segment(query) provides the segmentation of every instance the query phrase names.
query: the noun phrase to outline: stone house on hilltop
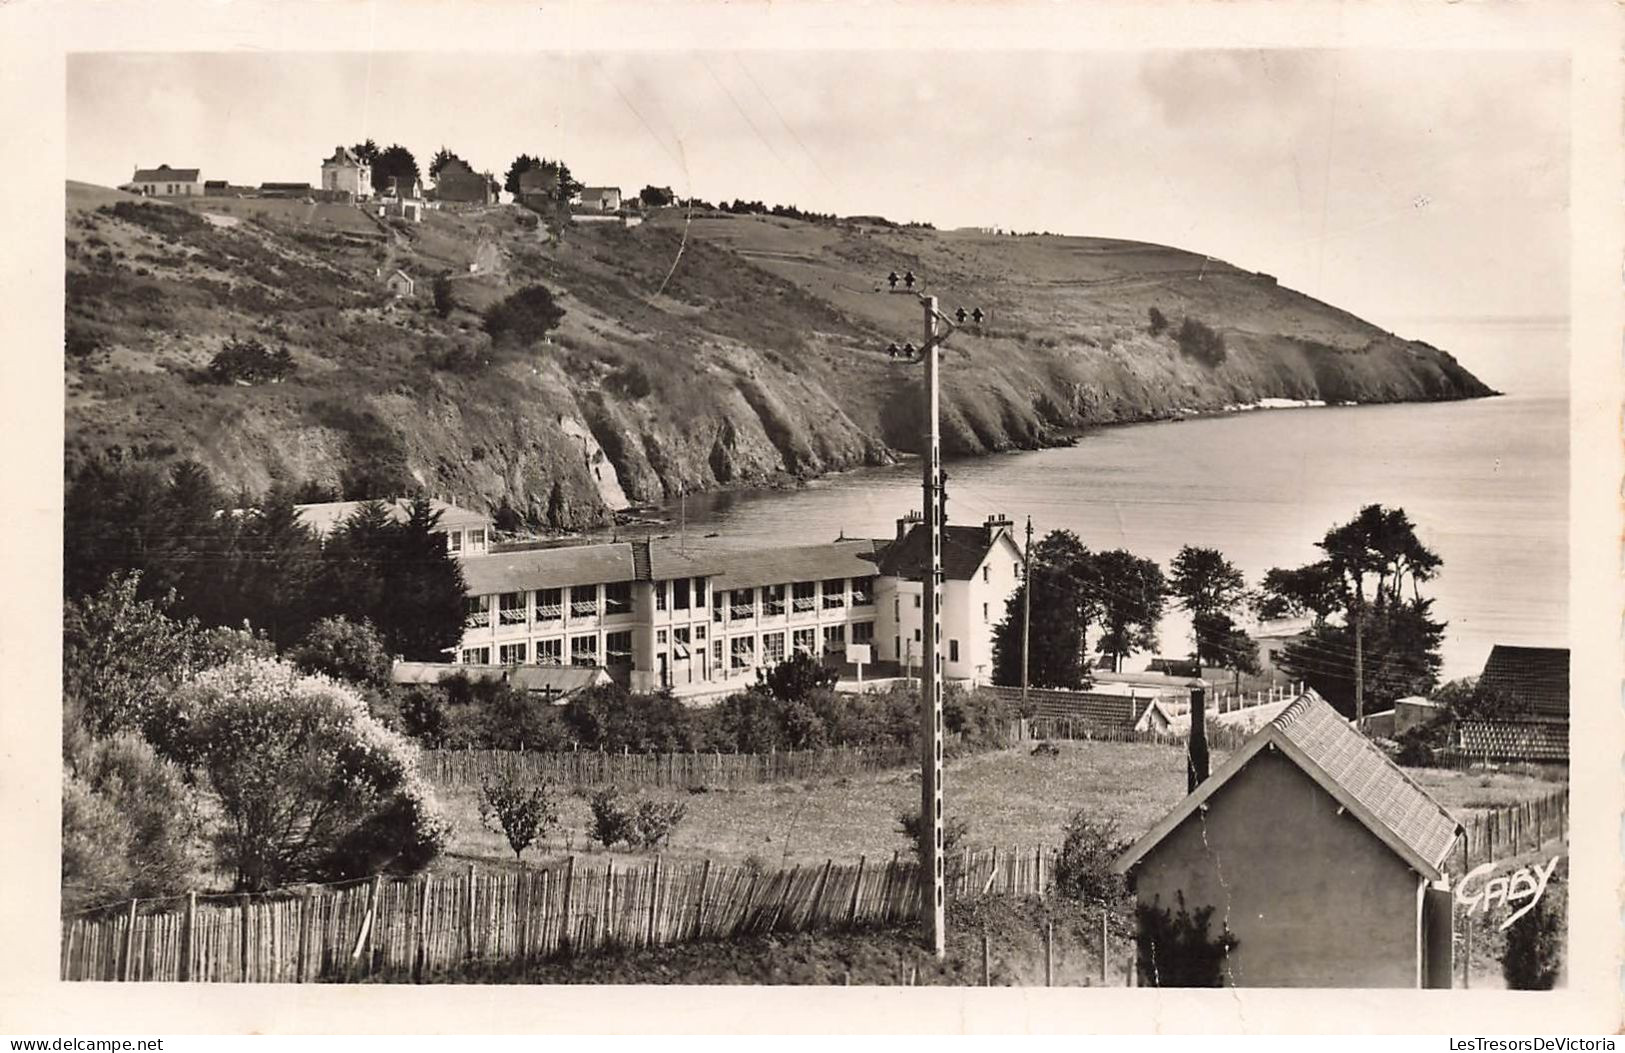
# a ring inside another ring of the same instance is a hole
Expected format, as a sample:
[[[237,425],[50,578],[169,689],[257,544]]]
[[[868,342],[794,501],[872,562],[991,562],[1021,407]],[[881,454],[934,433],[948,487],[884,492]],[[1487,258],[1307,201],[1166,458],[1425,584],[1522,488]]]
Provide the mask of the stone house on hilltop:
[[[437,200],[445,202],[485,205],[494,203],[499,188],[490,172],[476,173],[464,162],[454,159],[447,162],[436,177],[434,193]]]

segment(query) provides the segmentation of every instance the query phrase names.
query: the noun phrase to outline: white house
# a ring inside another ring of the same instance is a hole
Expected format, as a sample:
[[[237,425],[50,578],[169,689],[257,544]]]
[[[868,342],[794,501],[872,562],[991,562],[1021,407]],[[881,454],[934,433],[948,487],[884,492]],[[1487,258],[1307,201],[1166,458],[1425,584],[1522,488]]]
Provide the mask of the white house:
[[[618,211],[622,206],[622,195],[619,187],[587,187],[582,190],[580,196],[580,207],[585,211],[608,212]]]
[[[445,535],[449,552],[461,558],[483,555],[488,551],[491,521],[489,516],[437,499],[430,499],[431,508],[441,514],[434,531]],[[365,502],[357,501],[341,501],[295,505],[297,518],[323,540],[355,514]],[[392,520],[404,523],[410,517],[411,501],[403,497],[381,502]]]
[[[324,190],[349,194],[352,200],[360,201],[372,198],[371,168],[369,163],[359,157],[349,148],[339,144],[332,157],[323,161],[321,168],[322,174],[321,185]]]
[[[165,163],[154,169],[136,169],[130,182],[121,189],[146,196],[202,196],[205,187],[199,177],[200,170],[195,168],[183,169],[172,168]]]

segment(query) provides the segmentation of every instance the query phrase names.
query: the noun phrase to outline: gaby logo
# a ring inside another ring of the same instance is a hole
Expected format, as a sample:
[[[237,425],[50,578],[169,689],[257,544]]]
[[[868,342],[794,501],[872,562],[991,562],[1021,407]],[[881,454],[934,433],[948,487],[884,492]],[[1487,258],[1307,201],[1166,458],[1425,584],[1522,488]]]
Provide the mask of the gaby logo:
[[[1534,907],[1543,893],[1561,857],[1552,857],[1547,864],[1523,867],[1509,874],[1478,882],[1495,869],[1496,863],[1485,863],[1469,871],[1456,886],[1454,899],[1470,913],[1480,909],[1487,913],[1493,904],[1508,906],[1516,902],[1527,900],[1498,927],[1504,931],[1515,921]]]

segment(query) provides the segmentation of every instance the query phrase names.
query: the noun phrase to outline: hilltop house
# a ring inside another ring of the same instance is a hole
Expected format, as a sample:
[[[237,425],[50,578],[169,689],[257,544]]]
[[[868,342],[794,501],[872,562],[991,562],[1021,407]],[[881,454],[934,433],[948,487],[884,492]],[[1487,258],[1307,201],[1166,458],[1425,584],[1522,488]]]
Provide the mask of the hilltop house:
[[[1213,907],[1211,934],[1226,926],[1239,942],[1223,961],[1224,980],[1231,986],[1450,987],[1454,907],[1445,868],[1463,830],[1451,815],[1311,689],[1274,717],[1114,863],[1115,871],[1126,874],[1139,904],[1174,910],[1181,895],[1188,910]]]
[[[266,182],[261,184],[258,195],[263,198],[302,199],[312,197],[313,187],[309,182]]]
[[[489,516],[437,499],[430,499],[431,508],[441,514],[434,532],[446,535],[448,549],[453,555],[463,558],[484,554],[488,549],[491,521]],[[295,512],[300,521],[314,532],[319,539],[324,539],[355,514],[365,502],[359,501],[339,501],[296,505]],[[410,516],[411,502],[403,497],[382,502],[389,516],[396,522],[405,522]]]
[[[451,159],[442,167],[435,179],[434,195],[438,201],[468,204],[490,205],[495,201],[498,187],[491,173],[476,173],[465,163],[457,159]]]
[[[1490,761],[1565,762],[1569,759],[1569,649],[1497,645],[1493,647],[1475,689],[1482,700],[1500,702],[1516,714],[1495,719],[1460,720],[1456,723],[1453,746],[1468,757]]]
[[[121,189],[146,196],[187,196],[202,195],[204,187],[199,178],[200,170],[195,168],[181,169],[172,168],[165,163],[154,169],[136,169],[130,182],[124,185]]]
[[[585,212],[614,213],[622,208],[622,197],[620,189],[616,187],[587,187],[581,191],[579,208]]]
[[[357,156],[349,147],[338,145],[333,156],[323,161],[321,167],[322,176],[321,183],[323,190],[337,194],[347,194],[350,200],[362,201],[372,197],[371,164]]]
[[[385,278],[385,285],[397,299],[410,299],[414,296],[415,288],[415,281],[402,270],[397,269]]]
[[[602,665],[636,692],[668,687],[689,698],[721,694],[753,682],[757,668],[773,666],[797,650],[843,667],[849,644],[871,644],[882,659],[888,634],[895,652],[903,652],[900,635],[919,621],[919,584],[897,578],[916,564],[910,553],[923,548],[923,534],[917,540],[842,539],[824,544],[691,554],[667,539],[495,552],[464,560],[469,605],[458,661],[473,665],[553,664]],[[961,532],[944,592],[944,674],[951,679],[984,679],[991,668],[991,621],[982,621],[981,606],[1001,611],[1015,580],[1007,520]]]

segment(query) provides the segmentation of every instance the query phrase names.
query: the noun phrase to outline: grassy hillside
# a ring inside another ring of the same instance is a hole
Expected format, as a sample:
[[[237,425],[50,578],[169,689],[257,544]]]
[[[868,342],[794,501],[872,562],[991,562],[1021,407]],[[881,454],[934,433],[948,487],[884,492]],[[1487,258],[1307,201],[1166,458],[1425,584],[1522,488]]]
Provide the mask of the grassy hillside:
[[[310,482],[358,497],[425,487],[539,525],[578,527],[604,522],[615,509],[691,492],[886,462],[916,446],[918,369],[886,358],[885,344],[920,339],[920,309],[911,298],[878,291],[887,270],[913,268],[946,307],[980,305],[992,313],[982,332],[956,334],[944,355],[944,444],[950,454],[1038,446],[1076,427],[1212,410],[1269,397],[1361,402],[1472,397],[1490,392],[1443,351],[1396,338],[1350,315],[1218,261],[1159,246],[1085,238],[1001,236],[757,217],[663,213],[639,228],[580,224],[551,241],[526,211],[504,205],[472,213],[430,213],[422,225],[379,220],[349,206],[209,198],[180,205],[143,202],[120,192],[70,182],[67,189],[67,445],[69,464],[111,449],[139,458],[197,457],[229,485],[260,489],[274,481]],[[484,308],[534,282],[550,288],[568,313],[546,341],[494,348],[480,324]],[[210,383],[205,367],[227,340],[251,337],[290,352],[297,370],[283,382],[252,385]],[[1188,316],[1222,332],[1229,354],[1217,365],[1183,354],[1172,333]],[[393,304],[382,279],[399,267],[418,282],[413,299]],[[448,274],[456,307],[443,319],[433,310],[431,283]],[[1145,320],[1155,305],[1173,326],[1152,336]]]

